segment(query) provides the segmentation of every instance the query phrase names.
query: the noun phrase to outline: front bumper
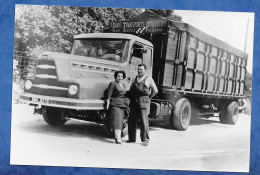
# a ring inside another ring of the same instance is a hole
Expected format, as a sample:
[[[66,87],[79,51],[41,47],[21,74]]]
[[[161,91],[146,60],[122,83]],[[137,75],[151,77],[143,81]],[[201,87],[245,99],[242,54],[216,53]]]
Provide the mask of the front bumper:
[[[105,109],[105,101],[103,100],[87,100],[75,99],[60,97],[55,97],[49,96],[39,95],[28,93],[22,93],[21,95],[20,93],[19,99],[20,101],[25,103],[39,105],[55,107],[70,109],[83,110],[101,110]]]

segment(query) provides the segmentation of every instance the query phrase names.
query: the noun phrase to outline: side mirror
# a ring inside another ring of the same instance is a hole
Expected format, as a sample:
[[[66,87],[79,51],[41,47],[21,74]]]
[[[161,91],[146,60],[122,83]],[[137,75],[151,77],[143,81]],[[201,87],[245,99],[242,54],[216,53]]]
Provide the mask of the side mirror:
[[[148,49],[144,49],[146,48],[142,49],[141,48],[141,53],[147,53]]]
[[[140,53],[147,53],[148,49],[144,48],[133,48],[133,50],[140,50]]]

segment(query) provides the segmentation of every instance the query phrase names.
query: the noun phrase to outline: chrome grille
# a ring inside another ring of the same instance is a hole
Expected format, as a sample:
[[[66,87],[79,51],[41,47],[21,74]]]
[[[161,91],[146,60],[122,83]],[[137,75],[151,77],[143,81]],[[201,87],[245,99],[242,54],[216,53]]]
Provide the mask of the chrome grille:
[[[68,90],[69,84],[67,83],[59,82],[58,80],[55,63],[53,60],[48,60],[42,59],[44,60],[39,60],[38,63],[36,71],[35,77],[32,81],[33,84],[31,89],[26,91],[35,94],[45,95],[52,96],[67,97],[68,95]]]

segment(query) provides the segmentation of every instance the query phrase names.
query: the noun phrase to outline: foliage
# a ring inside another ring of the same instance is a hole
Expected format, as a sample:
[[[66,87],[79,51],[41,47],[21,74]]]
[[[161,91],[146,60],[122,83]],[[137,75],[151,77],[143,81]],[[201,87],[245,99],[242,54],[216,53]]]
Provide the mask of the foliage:
[[[252,93],[252,74],[251,74],[247,71],[246,70],[245,81],[245,96],[250,96],[251,99]]]
[[[24,51],[30,51],[33,49],[37,48],[37,46],[47,47],[53,45],[54,45],[56,37],[54,34],[57,21],[56,19],[52,17],[50,13],[48,12],[44,6],[33,6],[17,5],[16,9],[15,28],[15,39],[14,48],[15,50]]]
[[[16,5],[15,26],[15,44],[14,46],[15,50],[32,52],[36,55],[46,50],[53,51],[64,52],[69,53],[72,45],[73,36],[77,34],[83,33],[102,32],[112,21],[121,20],[126,20],[131,18],[141,13],[141,9],[128,9],[122,8],[118,9],[114,8],[104,8],[82,7],[56,6],[25,5]]]
[[[73,37],[75,34],[85,33],[102,32],[107,29],[112,21],[128,20],[142,13],[142,9],[113,8],[84,7],[56,6],[28,5],[16,5],[15,24],[15,37],[14,50],[25,51],[37,55],[45,50],[69,53],[71,49]],[[155,13],[173,20],[181,21],[181,17],[175,14],[173,10],[162,10],[150,9]]]
[[[52,6],[30,5],[16,5],[15,14],[14,50],[18,51],[21,53],[29,53],[31,56],[18,55],[14,53],[14,57],[18,59],[20,64],[17,64],[15,69],[19,70],[18,74],[22,80],[27,75],[29,66],[29,58],[38,56],[41,53],[45,51],[51,51],[69,53],[71,49],[73,41],[73,36],[78,34],[85,33],[102,32],[107,28],[112,21],[125,20],[135,17],[142,12],[140,9],[112,8],[75,7],[63,6]]]
[[[169,10],[153,9],[148,9],[151,11],[161,16],[170,19],[168,20],[178,21],[182,21],[182,17],[174,13],[174,10]]]

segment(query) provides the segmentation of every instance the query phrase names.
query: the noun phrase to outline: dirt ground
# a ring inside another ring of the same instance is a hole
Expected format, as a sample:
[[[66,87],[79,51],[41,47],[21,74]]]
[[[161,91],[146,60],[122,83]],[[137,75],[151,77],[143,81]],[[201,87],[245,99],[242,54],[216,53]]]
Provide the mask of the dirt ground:
[[[102,125],[94,123],[75,120],[70,120],[63,126],[57,127],[53,127],[46,124],[41,115],[33,115],[33,107],[21,104],[14,104],[12,114],[11,149],[11,158],[10,163],[20,165],[39,165],[62,166],[85,167],[97,167],[139,169],[189,170],[214,171],[248,172],[249,168],[250,138],[250,130],[251,116],[240,113],[237,125],[225,125],[219,123],[218,117],[208,118],[193,118],[189,127],[186,131],[178,131],[164,128],[162,121],[150,120],[150,143],[146,148],[140,145],[141,141],[139,136],[136,143],[124,143],[121,145],[114,144],[114,140],[105,136]],[[128,140],[127,136],[122,140]],[[137,134],[139,135],[139,129]]]

